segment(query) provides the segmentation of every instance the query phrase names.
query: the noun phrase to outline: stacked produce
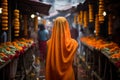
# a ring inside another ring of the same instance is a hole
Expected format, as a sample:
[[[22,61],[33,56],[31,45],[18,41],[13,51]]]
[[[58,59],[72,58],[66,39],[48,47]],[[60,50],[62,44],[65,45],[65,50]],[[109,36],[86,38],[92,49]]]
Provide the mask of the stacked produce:
[[[20,23],[19,20],[19,11],[20,10],[16,9],[14,11],[14,36],[19,36]]]
[[[100,50],[109,49],[109,54],[110,54],[116,53],[117,49],[119,52],[120,48],[116,43],[115,43],[111,41],[112,42],[107,42],[106,40],[102,39],[97,39],[94,37],[84,37],[80,39],[82,40],[81,41],[90,46],[96,49]]]
[[[7,29],[8,31],[8,4],[7,0],[3,0],[2,5],[2,18],[1,16],[2,22],[2,30],[6,31]]]
[[[105,44],[105,41],[101,39],[97,39],[93,37],[84,37],[80,39],[82,40],[81,41],[90,46],[99,50],[102,50],[105,46],[103,44]],[[102,44],[102,45],[101,45],[101,44]]]
[[[19,55],[23,54],[25,50],[32,46],[34,42],[33,41],[32,39],[27,39],[21,38],[23,39],[16,40],[12,42],[10,42],[2,43],[0,46],[0,65],[5,63],[7,61],[19,56]]]
[[[94,37],[85,37],[81,38],[81,41],[87,45],[92,47],[93,48],[94,48],[101,51],[102,52],[107,54],[111,60],[113,60],[116,64],[119,60],[120,63],[120,46],[117,44],[111,41],[112,42],[109,42],[105,40],[101,39],[97,39]]]

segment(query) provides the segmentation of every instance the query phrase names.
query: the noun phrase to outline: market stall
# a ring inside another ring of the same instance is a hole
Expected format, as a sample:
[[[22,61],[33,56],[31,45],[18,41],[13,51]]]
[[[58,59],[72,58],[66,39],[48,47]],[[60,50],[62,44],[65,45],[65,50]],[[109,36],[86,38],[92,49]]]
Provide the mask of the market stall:
[[[27,62],[31,60],[32,62],[32,58],[28,58],[31,56],[32,56],[33,52],[31,52],[32,48],[34,45],[34,44],[33,40],[27,40],[22,38],[22,39],[12,42],[8,42],[1,44],[0,51],[0,73],[2,74],[1,79],[3,80],[8,79],[6,80],[11,79],[16,77],[16,72],[18,72],[17,69],[17,61],[19,60],[24,62],[21,63],[25,62],[24,63],[27,61]],[[28,66],[31,67],[31,66],[28,62],[27,64],[18,64],[20,68],[21,65],[21,69],[23,67],[25,67],[25,69],[21,71],[24,71],[27,75],[26,70],[29,69]],[[9,73],[11,74],[8,74],[8,72],[9,70],[10,72]],[[27,59],[24,57],[28,57]],[[27,51],[31,50],[30,51],[30,52]],[[19,75],[22,76],[22,75],[23,74]],[[30,63],[32,63],[31,61]],[[6,70],[7,68],[8,70]]]
[[[120,65],[119,60],[119,47],[117,46],[118,45],[112,42],[105,41],[102,39],[97,39],[93,37],[83,37],[85,38],[81,38],[81,42],[82,46],[81,44],[83,50],[81,52],[80,58],[82,61],[84,65],[87,69],[88,74],[89,76],[90,77],[96,80],[118,80],[120,79],[119,75],[120,75],[119,69],[120,67],[119,63]]]
[[[119,54],[120,46],[120,39],[118,34],[120,33],[120,25],[119,27],[120,20],[119,22],[120,17],[119,12],[117,9],[120,9],[120,5],[119,7],[120,2],[118,0],[114,1],[110,0],[87,0],[83,3],[80,3],[77,7],[77,12],[75,16],[74,17],[74,23],[78,25],[81,29],[81,33],[85,34],[84,35],[84,37],[80,38],[80,54],[79,52],[80,65],[81,63],[84,69],[85,67],[86,73],[88,76],[87,80],[88,79],[99,80],[118,80],[120,79],[119,74],[120,76],[119,68],[120,68],[119,64],[120,60]]]
[[[3,80],[24,79],[28,78],[25,76],[28,75],[31,70],[33,59],[32,55],[35,54],[33,47],[34,46],[36,46],[36,44],[33,39],[29,37],[29,28],[32,26],[34,30],[37,32],[38,26],[37,27],[38,23],[37,17],[40,16],[47,15],[49,14],[49,10],[51,6],[50,4],[43,3],[39,1],[33,0],[0,0],[0,7],[1,11],[0,16],[0,26],[1,24],[0,31],[0,75],[1,75],[0,79]],[[35,19],[31,19],[31,14],[35,14],[36,18]],[[34,24],[32,25],[31,25],[31,23]],[[43,10],[44,7],[44,12]]]

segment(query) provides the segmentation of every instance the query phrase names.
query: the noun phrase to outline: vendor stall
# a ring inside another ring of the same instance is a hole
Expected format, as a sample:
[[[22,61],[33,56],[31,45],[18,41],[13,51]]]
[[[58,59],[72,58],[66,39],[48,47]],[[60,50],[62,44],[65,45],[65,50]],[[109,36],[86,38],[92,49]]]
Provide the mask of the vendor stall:
[[[0,10],[1,8],[0,17],[0,53],[0,79],[2,80],[6,80],[21,79],[19,80],[27,79],[27,76],[25,75],[28,75],[32,68],[33,57],[32,57],[34,53],[35,49],[33,49],[33,46],[36,46],[37,42],[36,44],[33,39],[29,37],[29,28],[32,21],[33,23],[32,27],[34,28],[35,32],[37,32],[37,27],[38,23],[37,16],[49,15],[49,10],[51,6],[50,4],[39,2],[41,1],[31,0],[0,0]],[[31,20],[30,22],[31,17],[30,16],[31,14],[35,14],[36,18]],[[44,12],[43,10],[44,7]]]
[[[81,2],[77,7],[77,14],[75,15],[74,22],[80,26],[81,30],[81,31],[84,35],[84,37],[80,38],[80,54],[79,52],[80,65],[81,63],[84,69],[85,67],[86,73],[88,76],[87,80],[91,80],[89,79],[96,80],[119,80],[120,78],[120,70],[119,72],[120,64],[119,66],[120,58],[119,54],[120,48],[120,36],[117,34],[120,34],[120,28],[119,24],[120,22],[120,18],[119,11],[116,9],[120,9],[120,1],[116,0],[115,1],[111,0],[87,0],[82,4]],[[86,14],[87,11],[90,14]]]
[[[5,80],[5,79],[9,80],[10,79],[14,79],[16,77],[16,73],[18,73],[17,68],[18,67],[23,68],[24,66],[24,69],[20,71],[24,71],[24,74],[22,74],[19,76],[25,75],[29,72],[26,72],[29,70],[32,65],[31,66],[32,62],[32,57],[33,51],[31,51],[33,46],[34,46],[34,44],[33,40],[27,40],[22,38],[22,39],[12,42],[8,42],[1,44],[0,51],[0,72],[2,76],[1,75],[1,80]],[[19,64],[17,62],[19,61],[23,61],[23,62]],[[8,74],[8,72],[9,70],[10,72],[9,73],[11,74]],[[27,59],[25,58],[26,56],[27,58]],[[27,65],[26,63],[27,61]],[[7,68],[8,70],[6,70]]]
[[[87,72],[89,76],[89,78],[92,78],[96,80],[118,80],[120,79],[119,75],[120,75],[119,67],[120,68],[119,64],[119,60],[118,55],[119,57],[119,52],[116,51],[119,51],[119,47],[117,46],[118,45],[112,42],[105,41],[102,39],[97,39],[93,37],[83,37],[85,38],[81,38],[81,44],[82,44],[81,46],[83,50],[81,51],[81,55],[79,56],[82,62],[86,68]]]

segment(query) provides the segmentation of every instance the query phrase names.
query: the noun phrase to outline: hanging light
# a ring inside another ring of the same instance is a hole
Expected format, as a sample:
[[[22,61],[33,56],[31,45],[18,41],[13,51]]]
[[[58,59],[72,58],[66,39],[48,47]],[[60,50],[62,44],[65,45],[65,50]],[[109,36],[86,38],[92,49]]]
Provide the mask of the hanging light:
[[[48,19],[47,21],[47,25],[50,25],[51,23]]]
[[[104,10],[103,15],[104,16],[108,15],[107,14]]]
[[[0,8],[0,15],[2,12],[2,8]]]
[[[41,18],[42,17],[38,16],[38,20],[41,20]]]
[[[31,14],[31,18],[35,18],[35,15],[33,14]]]

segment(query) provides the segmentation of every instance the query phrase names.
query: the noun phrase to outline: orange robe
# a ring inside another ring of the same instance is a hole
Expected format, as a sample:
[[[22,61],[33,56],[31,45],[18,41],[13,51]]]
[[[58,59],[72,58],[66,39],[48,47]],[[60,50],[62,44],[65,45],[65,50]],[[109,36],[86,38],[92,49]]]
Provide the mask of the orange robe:
[[[75,80],[74,76],[74,72],[72,66],[73,61],[75,52],[76,52],[78,46],[78,42],[77,44],[76,40],[72,39],[71,36],[69,28],[69,25],[67,19],[63,17],[59,17],[55,19],[53,28],[51,37],[47,42],[48,51],[47,49],[46,67],[46,79],[44,80]]]

